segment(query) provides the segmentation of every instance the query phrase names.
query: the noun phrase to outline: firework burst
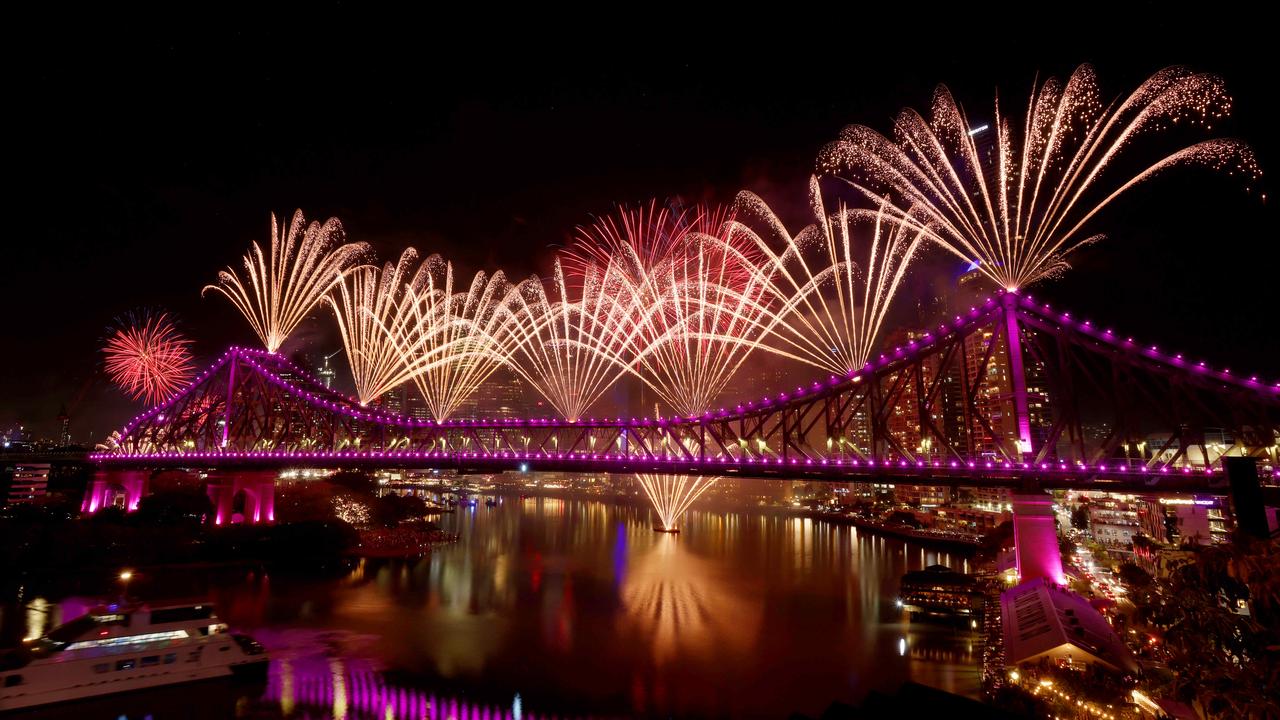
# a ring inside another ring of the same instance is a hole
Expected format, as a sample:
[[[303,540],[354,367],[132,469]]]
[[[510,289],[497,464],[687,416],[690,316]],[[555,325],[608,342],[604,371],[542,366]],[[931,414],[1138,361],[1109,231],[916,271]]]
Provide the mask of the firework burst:
[[[143,311],[118,318],[103,348],[106,372],[114,384],[134,400],[142,400],[149,405],[157,405],[181,389],[194,374],[195,368],[190,350],[192,342],[180,333],[168,314]]]
[[[428,276],[422,264],[416,274],[412,269],[418,258],[415,248],[406,248],[396,264],[386,263],[381,269],[371,266],[360,266],[344,274],[337,284],[335,292],[326,296],[325,301],[333,308],[359,400],[363,405],[408,381],[412,374],[394,336],[383,329],[394,326],[406,297],[415,297],[425,285]]]
[[[415,382],[435,420],[444,422],[504,361],[502,333],[503,314],[499,311],[510,287],[501,271],[488,276],[483,272],[476,273],[467,292],[455,292],[453,266],[436,254],[425,259],[419,271],[422,279],[409,285],[400,302],[379,324],[395,346],[406,373]]]
[[[873,351],[882,325],[910,263],[927,238],[925,228],[883,208],[873,211],[847,209],[842,203],[834,214],[828,215],[817,178],[810,179],[810,203],[816,222],[793,237],[764,201],[747,191],[738,195],[740,230],[753,240],[763,260],[745,264],[756,269],[758,286],[766,287],[765,300],[779,299],[753,315],[766,325],[760,347],[839,375],[863,367]],[[759,232],[748,227],[749,218],[755,219]]]
[[[296,327],[317,304],[321,302],[367,249],[364,243],[342,243],[344,233],[339,219],[331,218],[323,224],[315,222],[308,223],[299,209],[282,232],[273,212],[271,219],[271,243],[267,256],[256,241],[244,258],[245,281],[231,267],[219,273],[219,284],[204,287],[203,293],[213,290],[226,296],[246,318],[269,352],[276,352]]]
[[[1164,170],[1181,165],[1202,165],[1256,179],[1260,171],[1249,147],[1235,140],[1210,140],[1180,148],[1131,175],[1104,181],[1115,158],[1138,137],[1176,125],[1209,125],[1229,113],[1231,102],[1219,77],[1174,67],[1155,73],[1124,100],[1103,104],[1092,67],[1082,64],[1064,84],[1052,78],[1033,87],[1020,132],[1015,130],[996,102],[992,123],[975,127],[944,85],[935,92],[930,121],[908,108],[897,117],[893,141],[864,126],[850,126],[819,157],[819,168],[842,177],[874,201],[912,207],[929,225],[942,246],[968,261],[977,261],[979,270],[1001,287],[1015,290],[1064,271],[1068,253],[1100,237],[1082,233],[1088,221],[1124,191]]]
[[[629,345],[636,311],[629,301],[634,298],[614,265],[608,261],[602,269],[590,264],[583,268],[575,301],[561,265],[557,259],[552,280],[555,296],[550,295],[541,278],[532,277],[513,290],[504,303],[498,333],[508,364],[534,387],[567,421],[576,422],[619,377],[627,372],[629,362],[619,353]]]
[[[702,208],[675,214],[652,203],[646,208],[619,211],[616,217],[606,217],[582,231],[577,243],[566,252],[566,261],[577,268],[595,267],[599,273],[607,261],[617,268],[623,302],[632,308],[634,331],[624,336],[628,346],[615,351],[615,357],[631,357],[630,369],[678,413],[689,417],[708,409],[749,354],[765,325],[760,321],[768,306],[767,288],[756,265],[758,250],[739,233],[733,233],[728,211]]]
[[[698,476],[651,474],[636,474],[636,478],[651,501],[662,525],[657,529],[669,532],[677,530],[679,519],[695,500],[712,487],[718,478],[705,478]]]

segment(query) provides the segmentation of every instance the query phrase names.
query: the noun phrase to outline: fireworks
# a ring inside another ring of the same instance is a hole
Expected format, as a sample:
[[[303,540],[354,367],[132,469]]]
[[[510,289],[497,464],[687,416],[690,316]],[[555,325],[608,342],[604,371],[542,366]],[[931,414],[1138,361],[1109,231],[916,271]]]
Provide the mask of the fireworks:
[[[455,293],[453,266],[435,254],[426,259],[418,272],[422,279],[410,284],[400,302],[380,325],[394,343],[404,368],[419,389],[429,409],[437,421],[445,421],[504,361],[500,335],[503,316],[499,309],[509,287],[501,271],[487,277],[484,272],[476,273],[468,291]]]
[[[648,474],[636,474],[636,478],[650,499],[661,522],[660,531],[677,531],[677,522],[690,505],[716,482],[717,478],[705,479],[699,476]]]
[[[158,404],[178,391],[194,374],[195,368],[190,350],[191,341],[180,334],[167,313],[156,314],[145,311],[138,314],[132,314],[118,320],[103,349],[106,356],[105,369],[112,381],[134,400],[140,399],[151,405]]]
[[[508,364],[544,396],[566,420],[576,423],[592,405],[627,369],[627,361],[618,352],[630,344],[628,338],[636,312],[629,300],[634,299],[614,264],[607,262],[602,270],[590,265],[584,267],[577,299],[573,301],[561,264],[557,259],[552,282],[559,299],[552,301],[540,277],[530,278],[515,289],[503,304],[504,319],[498,331]]]
[[[675,413],[690,418],[710,409],[751,353],[760,348],[840,376],[861,369],[877,346],[880,330],[912,262],[931,241],[971,262],[1000,287],[1015,290],[1062,271],[1071,251],[1100,237],[1083,233],[1091,218],[1129,188],[1175,165],[1196,164],[1257,178],[1257,165],[1249,148],[1236,140],[1211,140],[1183,147],[1133,171],[1115,167],[1115,158],[1139,138],[1176,125],[1207,125],[1228,114],[1231,102],[1219,78],[1174,67],[1155,74],[1127,97],[1105,104],[1090,66],[1080,66],[1064,84],[1052,79],[1033,85],[1025,118],[1010,121],[997,103],[991,123],[975,127],[944,86],[936,91],[929,121],[911,109],[898,115],[892,140],[862,126],[851,126],[819,156],[819,168],[850,184],[868,203],[857,209],[825,201],[817,177],[809,181],[813,223],[793,236],[763,200],[744,191],[732,208],[674,210],[654,202],[599,218],[560,255],[549,283],[535,277],[511,288],[502,273],[477,273],[467,289],[455,291],[452,265],[434,254],[414,269],[418,254],[409,248],[394,265],[353,267],[366,246],[345,241],[338,220],[308,224],[300,212],[282,229],[273,214],[269,255],[256,242],[244,259],[244,273],[223,271],[216,286],[244,315],[269,351],[275,352],[315,305],[326,298],[335,312],[360,401],[366,404],[411,378],[437,421],[445,421],[504,363],[525,379],[568,421],[577,422],[624,372],[637,376]],[[172,387],[146,391],[163,397]],[[130,389],[142,381],[117,381]]]
[[[421,270],[411,275],[413,265],[418,257],[415,249],[407,248],[396,265],[388,263],[380,270],[371,266],[362,266],[348,272],[337,284],[337,292],[324,297],[334,310],[359,400],[364,405],[409,380],[408,362],[400,350],[396,337],[383,329],[394,327],[406,297],[415,297],[425,284],[427,274]]]
[[[368,248],[364,243],[337,244],[344,238],[341,222],[332,217],[322,225],[316,222],[307,223],[299,209],[282,233],[275,215],[271,219],[271,243],[269,257],[265,257],[260,245],[256,241],[244,258],[245,282],[230,268],[219,273],[219,284],[206,286],[203,291],[215,290],[226,296],[246,318],[268,351],[275,353],[305,316],[341,281],[341,277]]]
[[[765,260],[753,264],[760,276],[757,282],[769,290],[764,295],[782,301],[759,315],[768,328],[760,345],[771,351],[840,375],[863,367],[878,341],[879,331],[907,269],[926,237],[926,229],[906,219],[879,211],[851,210],[841,205],[836,213],[828,216],[816,176],[810,180],[810,203],[817,221],[793,238],[770,208],[759,197],[743,191],[738,197],[739,217],[757,215],[762,221],[764,235],[741,226],[755,241]]]
[[[343,494],[332,497],[331,504],[334,515],[340,520],[352,525],[365,525],[370,521],[372,514],[369,505],[353,497]]]
[[[764,327],[761,320],[770,302],[766,295],[768,288],[754,262],[757,256],[755,246],[733,231],[727,212],[702,209],[674,214],[651,203],[648,209],[621,210],[616,218],[605,218],[584,230],[565,258],[575,267],[600,269],[606,259],[617,267],[621,294],[632,309],[635,331],[625,336],[626,346],[614,354],[631,358],[631,370],[681,415],[692,416],[707,410],[745,360]]]
[[[1220,78],[1175,67],[1154,74],[1123,101],[1103,105],[1092,67],[1083,64],[1062,85],[1053,78],[1033,87],[1020,138],[997,103],[991,123],[974,127],[945,86],[935,91],[931,121],[909,108],[897,116],[894,141],[864,126],[849,126],[818,160],[822,170],[837,173],[877,203],[896,203],[901,216],[917,214],[936,232],[936,240],[952,253],[978,264],[979,270],[1000,286],[1014,291],[1066,269],[1065,257],[1073,250],[1100,237],[1081,233],[1088,221],[1124,191],[1166,169],[1179,165],[1198,164],[1256,179],[1260,173],[1251,149],[1235,140],[1210,140],[1178,149],[1120,182],[1102,182],[1115,157],[1141,135],[1182,124],[1209,126],[1229,113],[1231,103]]]

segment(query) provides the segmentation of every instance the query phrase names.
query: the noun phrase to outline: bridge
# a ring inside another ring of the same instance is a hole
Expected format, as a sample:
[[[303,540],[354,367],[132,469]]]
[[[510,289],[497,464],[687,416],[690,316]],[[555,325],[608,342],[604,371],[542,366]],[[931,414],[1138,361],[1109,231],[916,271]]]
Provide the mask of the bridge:
[[[1280,429],[1280,387],[1136,342],[1015,293],[1003,293],[852,372],[693,417],[641,418],[591,418],[574,422],[545,418],[434,421],[389,414],[330,390],[281,355],[233,347],[179,395],[129,421],[109,449],[89,456],[102,467],[166,467],[403,466],[485,472],[511,470],[634,473],[649,472],[849,481],[878,478],[926,484],[1123,488],[1209,489],[1221,485],[1222,457],[1245,456],[1273,462]],[[1105,436],[1087,442],[1083,418],[1104,416]],[[991,377],[1008,375],[1007,388],[992,385]],[[1150,427],[1165,430],[1153,441]]]
[[[289,466],[441,468],[469,472],[538,471],[681,474],[807,480],[1012,488],[1018,565],[1024,576],[1064,580],[1046,488],[1233,494],[1241,527],[1266,530],[1258,467],[1268,476],[1275,465],[1280,426],[1280,383],[1234,373],[1135,340],[1017,293],[1006,291],[886,352],[857,370],[695,416],[590,418],[572,423],[552,418],[429,420],[391,414],[332,391],[281,355],[233,347],[174,398],[133,418],[93,460],[102,470],[84,499],[84,512],[94,513],[121,487],[129,510],[146,491],[148,473],[169,468],[211,469],[210,491],[219,524],[231,517],[232,498],[244,494],[246,522],[273,521],[273,471]],[[1085,417],[1103,431],[1087,438]]]

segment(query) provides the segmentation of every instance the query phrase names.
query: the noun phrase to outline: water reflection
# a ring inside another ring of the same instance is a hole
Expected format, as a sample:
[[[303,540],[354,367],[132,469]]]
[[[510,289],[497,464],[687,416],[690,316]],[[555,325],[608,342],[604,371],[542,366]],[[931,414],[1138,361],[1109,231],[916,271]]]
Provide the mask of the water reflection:
[[[583,500],[503,497],[495,508],[469,508],[444,515],[441,522],[460,539],[418,560],[366,560],[340,578],[236,570],[142,574],[130,587],[145,596],[211,595],[227,621],[260,637],[276,656],[267,688],[236,690],[229,695],[253,717],[545,717],[550,715],[693,716],[818,714],[833,700],[857,701],[871,688],[893,688],[908,678],[964,694],[977,694],[980,650],[967,632],[908,624],[894,604],[900,574],[938,562],[965,569],[966,559],[819,521],[743,512],[689,511],[678,536],[654,532],[648,508]],[[40,632],[72,611],[54,588],[28,593],[39,598],[3,613],[7,638]],[[144,694],[134,701],[155,718],[190,717],[191,702],[223,709],[227,690],[193,686],[175,694]],[[119,717],[119,713],[66,717]]]
[[[359,657],[336,657],[319,652],[308,654],[290,653],[287,657],[271,662],[266,686],[260,699],[243,702],[240,708],[245,711],[266,711],[278,709],[284,716],[303,718],[331,718],[335,720],[391,720],[397,718],[433,720],[551,720],[560,716],[553,713],[525,713],[519,694],[503,705],[435,693],[427,690],[390,683],[374,661]]]
[[[695,655],[706,661],[716,654],[736,655],[751,651],[760,627],[761,607],[746,596],[735,580],[719,570],[718,566],[693,554],[674,537],[664,534],[657,537],[657,544],[636,561],[621,588],[621,598],[625,612],[621,619],[626,642],[651,646],[655,665],[661,666],[683,655]]]

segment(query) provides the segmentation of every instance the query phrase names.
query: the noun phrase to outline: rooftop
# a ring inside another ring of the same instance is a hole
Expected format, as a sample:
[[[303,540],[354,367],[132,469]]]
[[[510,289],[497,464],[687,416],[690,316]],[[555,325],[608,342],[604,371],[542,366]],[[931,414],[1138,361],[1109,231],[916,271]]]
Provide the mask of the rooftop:
[[[1007,660],[1014,665],[1037,661],[1043,657],[1067,658],[1073,662],[1098,663],[1117,672],[1135,673],[1138,667],[1132,656],[1105,618],[1085,598],[1038,577],[1001,593],[1002,619]]]

